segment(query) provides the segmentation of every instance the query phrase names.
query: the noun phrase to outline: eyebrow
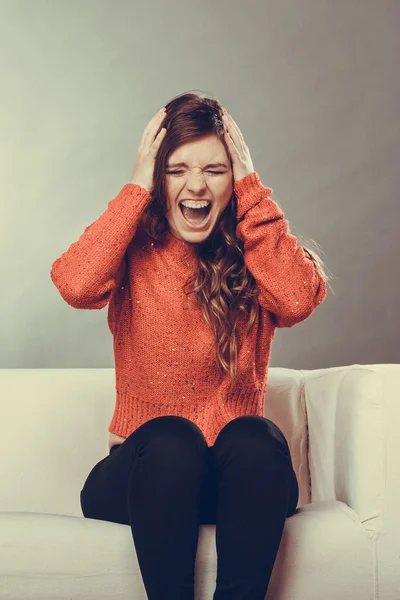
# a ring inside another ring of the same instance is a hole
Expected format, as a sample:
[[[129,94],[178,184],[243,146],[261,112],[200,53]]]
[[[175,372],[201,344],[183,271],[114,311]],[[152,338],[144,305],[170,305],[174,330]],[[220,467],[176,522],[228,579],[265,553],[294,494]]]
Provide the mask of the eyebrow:
[[[221,168],[221,167],[226,169],[229,167],[224,163],[219,162],[215,163],[211,163],[207,164],[204,168],[210,168],[208,167],[217,168]],[[167,168],[171,168],[183,166],[184,167],[188,167],[187,163],[181,162],[179,163],[175,163],[167,165]]]

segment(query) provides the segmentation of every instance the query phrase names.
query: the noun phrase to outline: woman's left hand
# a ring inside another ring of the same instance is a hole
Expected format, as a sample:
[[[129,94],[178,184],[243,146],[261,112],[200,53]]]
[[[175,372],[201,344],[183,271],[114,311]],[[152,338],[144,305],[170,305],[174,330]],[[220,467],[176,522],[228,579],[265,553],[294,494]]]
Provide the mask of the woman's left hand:
[[[230,152],[232,163],[234,180],[238,181],[247,175],[254,172],[254,168],[248,147],[245,142],[242,134],[238,126],[233,119],[224,108],[225,113],[222,117],[225,128],[227,130],[224,135]]]

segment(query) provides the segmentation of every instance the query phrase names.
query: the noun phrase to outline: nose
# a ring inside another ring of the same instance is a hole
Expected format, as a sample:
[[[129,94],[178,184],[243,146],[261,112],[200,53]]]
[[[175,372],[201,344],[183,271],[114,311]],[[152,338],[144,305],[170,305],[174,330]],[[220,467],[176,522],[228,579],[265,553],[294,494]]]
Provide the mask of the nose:
[[[198,192],[205,188],[205,178],[203,174],[201,173],[192,173],[188,175],[186,187],[190,190],[193,190],[194,192]]]

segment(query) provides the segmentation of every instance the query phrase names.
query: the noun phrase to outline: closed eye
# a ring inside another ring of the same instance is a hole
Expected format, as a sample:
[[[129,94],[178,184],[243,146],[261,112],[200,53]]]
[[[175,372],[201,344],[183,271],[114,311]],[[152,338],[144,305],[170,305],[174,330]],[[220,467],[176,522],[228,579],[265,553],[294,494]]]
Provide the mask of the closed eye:
[[[183,172],[182,170],[179,170],[175,171],[166,171],[167,174],[178,174]],[[216,171],[218,172],[209,170],[206,172],[214,174],[223,174],[226,172]]]

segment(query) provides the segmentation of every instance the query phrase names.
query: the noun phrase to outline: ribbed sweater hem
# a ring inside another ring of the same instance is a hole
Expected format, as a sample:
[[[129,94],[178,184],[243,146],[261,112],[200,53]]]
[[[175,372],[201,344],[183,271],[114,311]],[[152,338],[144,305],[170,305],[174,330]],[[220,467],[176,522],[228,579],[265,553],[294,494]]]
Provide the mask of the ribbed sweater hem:
[[[196,424],[202,432],[209,447],[213,445],[219,433],[228,422],[240,416],[247,415],[255,415],[264,416],[264,399],[265,385],[257,385],[255,389],[254,386],[244,387],[231,396],[227,394],[225,399],[215,398],[209,404],[205,401],[182,403],[175,402],[167,403],[155,403],[146,401],[121,390],[117,390],[116,401],[113,416],[109,426],[108,431],[122,437],[127,438],[142,424],[154,418],[161,416],[174,415],[186,418]]]

